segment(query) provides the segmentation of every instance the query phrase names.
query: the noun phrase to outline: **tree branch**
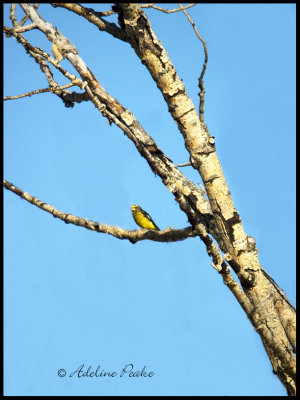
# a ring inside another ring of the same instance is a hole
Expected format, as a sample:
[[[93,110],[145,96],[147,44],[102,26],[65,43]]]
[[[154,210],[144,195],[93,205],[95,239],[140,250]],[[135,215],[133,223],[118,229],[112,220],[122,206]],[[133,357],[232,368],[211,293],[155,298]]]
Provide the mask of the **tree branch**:
[[[25,4],[20,4],[29,17],[48,38],[51,42],[55,40],[59,43],[64,44],[64,55],[72,64],[87,84],[86,89],[94,104],[104,116],[121,128],[131,141],[132,140],[140,154],[147,160],[153,172],[161,177],[162,181],[173,194],[180,207],[186,214],[191,225],[195,228],[198,223],[204,224],[209,233],[216,239],[221,246],[223,252],[228,253],[227,249],[231,246],[227,235],[224,235],[224,230],[220,231],[211,212],[210,206],[209,202],[201,190],[184,176],[176,167],[168,157],[166,157],[153,140],[145,131],[131,112],[123,107],[119,102],[106,92],[78,54],[73,44],[63,35],[59,31],[54,29],[50,23],[46,23],[33,8]],[[247,271],[242,269],[234,262],[230,260],[230,264],[241,280],[250,284],[254,281]],[[55,67],[62,69],[55,60]],[[39,54],[45,54],[42,50],[38,49]],[[63,73],[68,77],[67,72],[63,70]],[[45,57],[49,57],[46,52]],[[49,60],[53,63],[53,59]]]
[[[73,12],[81,16],[99,28],[99,30],[104,31],[110,34],[114,37],[123,41],[126,41],[126,36],[124,31],[115,24],[107,21],[101,18],[100,14],[89,8],[86,8],[78,4],[70,3],[50,3],[54,7],[61,7]]]
[[[148,20],[137,4],[116,4],[120,20],[127,39],[150,72],[162,93],[176,122],[184,137],[186,146],[191,156],[192,164],[200,173],[210,200],[210,205],[201,190],[184,177],[168,157],[166,157],[153,140],[145,131],[130,111],[125,109],[120,103],[106,92],[80,57],[76,48],[59,31],[54,29],[51,24],[45,22],[33,8],[27,4],[21,4],[27,15],[47,37],[53,43],[60,46],[63,56],[69,60],[81,76],[82,80],[77,80],[77,84],[83,86],[93,102],[102,114],[119,126],[134,144],[139,152],[148,162],[153,172],[160,176],[164,184],[173,194],[180,207],[186,214],[191,224],[204,243],[208,253],[212,257],[215,268],[224,276],[230,269],[209,234],[214,236],[225,255],[225,259],[238,275],[242,288],[228,281],[237,294],[244,294],[244,306],[251,322],[261,337],[275,372],[287,388],[289,394],[295,393],[295,360],[290,347],[293,340],[294,325],[288,334],[289,322],[282,323],[281,319],[289,319],[294,324],[294,314],[276,288],[264,273],[258,261],[258,252],[254,239],[246,235],[242,226],[240,217],[235,209],[220,163],[216,155],[214,138],[210,136],[205,124],[199,120],[193,104],[186,94],[184,85],[177,76],[175,68],[171,63],[166,52],[156,37]],[[41,55],[67,76],[67,72],[62,69],[59,64],[43,51],[35,48],[36,54]],[[280,302],[284,305],[282,309]]]
[[[48,53],[38,47],[34,47],[19,33],[15,32],[15,30],[11,28],[4,26],[3,28],[4,32],[15,37],[19,43],[21,43],[27,52],[41,65],[41,57],[46,60],[62,73],[65,77],[71,81],[73,86],[77,86],[83,89],[85,85],[83,81],[71,74],[63,68],[62,68],[57,60],[52,58]],[[52,77],[52,72],[51,75]]]
[[[33,196],[7,181],[3,179],[3,186],[17,195],[21,198],[41,209],[51,214],[54,218],[58,218],[68,224],[70,223],[95,232],[108,234],[122,240],[128,240],[133,244],[139,241],[146,240],[161,242],[174,242],[197,236],[206,236],[205,240],[208,250],[213,256],[214,260],[218,262],[218,267],[214,266],[221,275],[226,286],[230,289],[241,305],[245,312],[249,315],[252,309],[251,304],[236,281],[235,281],[230,272],[230,268],[226,264],[222,258],[217,247],[208,237],[202,227],[198,226],[196,230],[190,227],[179,229],[168,228],[162,231],[158,231],[142,229],[138,230],[129,230],[118,227],[96,222],[57,210],[54,206],[46,203]]]
[[[58,210],[53,206],[46,203],[33,196],[7,181],[3,179],[3,186],[28,202],[45,211],[53,215],[53,217],[60,219],[66,223],[70,223],[84,228],[90,230],[101,233],[109,234],[119,239],[125,239],[129,240],[133,243],[143,240],[150,240],[160,242],[172,242],[184,240],[184,239],[198,236],[198,233],[191,226],[183,229],[178,229],[168,228],[163,231],[145,230],[147,229],[135,230],[132,231],[115,226],[104,224],[76,216]]]
[[[199,87],[200,91],[199,95],[200,99],[199,110],[200,121],[204,123],[204,111],[205,93],[204,80],[203,82],[204,74],[205,74],[208,60],[208,56],[207,45],[205,41],[201,36],[198,31],[196,26],[189,15],[179,3],[179,5],[187,17],[200,41],[202,42],[204,50],[205,58],[203,65],[201,74],[199,78]]]
[[[142,8],[152,8],[161,11],[165,13],[173,13],[185,10],[191,7],[192,7],[198,3],[193,3],[189,5],[182,7],[181,7],[178,9],[167,10],[163,8],[156,6],[152,3],[151,3],[146,5],[142,4],[139,6]]]
[[[67,88],[74,86],[74,85],[72,82],[68,84],[67,85],[54,87],[41,89],[37,89],[37,90],[22,94],[13,96],[8,96],[3,98],[4,102],[6,100],[11,100],[18,99],[26,97],[31,97],[32,95],[44,93],[48,92],[52,92],[61,91]]]

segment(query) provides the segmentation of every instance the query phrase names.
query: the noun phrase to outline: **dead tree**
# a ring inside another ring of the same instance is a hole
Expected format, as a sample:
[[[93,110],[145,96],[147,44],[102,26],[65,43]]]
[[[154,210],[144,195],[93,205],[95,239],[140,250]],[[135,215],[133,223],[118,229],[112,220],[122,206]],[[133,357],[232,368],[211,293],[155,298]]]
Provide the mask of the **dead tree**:
[[[289,395],[296,395],[295,378],[295,310],[281,289],[260,265],[255,239],[245,233],[240,216],[235,207],[215,149],[215,139],[210,134],[204,118],[204,105],[205,97],[204,76],[208,59],[207,45],[198,32],[186,9],[192,6],[179,7],[175,12],[181,11],[186,14],[203,46],[205,57],[199,80],[200,99],[198,112],[186,92],[184,84],[179,77],[166,51],[157,37],[148,18],[142,8],[153,7],[166,11],[153,5],[123,4],[115,4],[109,12],[97,12],[92,9],[69,3],[51,3],[53,7],[62,7],[80,16],[115,38],[128,43],[142,63],[148,70],[166,102],[170,113],[183,137],[186,148],[190,156],[189,165],[199,172],[206,190],[195,186],[162,151],[129,109],[127,109],[104,89],[98,79],[81,58],[77,49],[63,33],[42,18],[38,11],[38,4],[33,5],[21,3],[25,16],[20,22],[15,15],[15,5],[12,3],[10,15],[12,27],[3,27],[7,38],[14,37],[24,49],[40,67],[48,81],[49,87],[24,94],[5,98],[6,100],[19,98],[49,91],[61,98],[67,108],[84,101],[90,101],[110,124],[116,124],[133,143],[140,155],[146,159],[151,169],[173,195],[180,208],[186,215],[190,224],[188,228],[177,230],[169,228],[163,231],[140,230],[132,231],[102,224],[62,212],[4,180],[4,187],[45,211],[62,220],[97,232],[106,233],[120,239],[127,239],[134,243],[141,240],[148,240],[164,242],[175,241],[197,236],[202,240],[211,259],[211,264],[222,277],[224,282],[239,303],[256,331],[260,336],[275,373],[285,387]],[[39,29],[52,44],[53,57],[41,48],[35,47],[24,37],[24,33],[34,29]],[[52,71],[53,67],[69,80],[69,84],[61,86],[54,80]],[[61,59],[67,59],[76,70],[79,76],[74,76],[60,65]],[[105,17],[117,13],[119,24],[110,23]],[[73,85],[82,89],[81,93],[68,91]],[[232,271],[238,276],[238,282],[233,278]]]

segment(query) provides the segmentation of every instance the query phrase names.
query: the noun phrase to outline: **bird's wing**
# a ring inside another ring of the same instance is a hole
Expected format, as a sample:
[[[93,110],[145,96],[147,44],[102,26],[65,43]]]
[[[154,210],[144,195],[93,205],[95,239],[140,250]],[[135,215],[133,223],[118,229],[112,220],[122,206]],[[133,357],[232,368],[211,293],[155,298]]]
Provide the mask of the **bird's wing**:
[[[142,212],[148,220],[150,220],[157,229],[160,230],[151,217],[147,212],[140,207],[140,208]]]

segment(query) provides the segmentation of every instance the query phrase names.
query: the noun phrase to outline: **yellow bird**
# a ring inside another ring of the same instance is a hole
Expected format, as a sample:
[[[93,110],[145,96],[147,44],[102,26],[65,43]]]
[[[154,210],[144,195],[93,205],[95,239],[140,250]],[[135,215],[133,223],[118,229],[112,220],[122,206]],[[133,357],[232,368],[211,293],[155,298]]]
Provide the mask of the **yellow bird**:
[[[140,227],[146,229],[150,229],[158,231],[160,230],[154,222],[149,214],[145,211],[139,206],[134,204],[131,208],[132,214],[135,221]]]

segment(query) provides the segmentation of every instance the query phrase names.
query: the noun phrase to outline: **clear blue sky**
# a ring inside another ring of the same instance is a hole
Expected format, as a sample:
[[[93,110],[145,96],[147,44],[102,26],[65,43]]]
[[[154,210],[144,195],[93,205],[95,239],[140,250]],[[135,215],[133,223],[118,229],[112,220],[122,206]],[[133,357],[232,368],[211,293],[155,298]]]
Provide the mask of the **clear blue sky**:
[[[6,395],[285,395],[285,390],[275,375],[258,336],[233,296],[211,265],[203,244],[196,238],[182,242],[165,244],[146,241],[134,244],[63,223],[4,189],[4,390]],[[256,238],[261,263],[286,293],[291,302],[295,303],[295,4],[200,4],[188,11],[208,45],[209,59],[205,80],[206,93],[205,116],[210,133],[215,136],[217,151],[235,203],[247,233]],[[109,126],[90,102],[67,109],[55,95],[44,94],[4,103],[4,177],[17,186],[60,210],[82,217],[128,229],[136,229],[130,210],[131,204],[138,204],[148,211],[160,228],[187,226],[187,218],[180,210],[172,195],[152,173],[133,145],[116,126]],[[179,132],[156,85],[129,45],[113,38],[69,11],[40,4],[39,13],[68,37],[79,50],[81,56],[106,90],[134,114],[163,151],[177,164],[187,162],[188,155]],[[198,108],[198,80],[203,60],[203,49],[185,15],[177,13],[168,15],[155,10],[147,10],[153,29],[165,47],[192,99]],[[38,66],[14,39],[4,39],[4,95],[14,95],[46,87],[47,83]],[[81,366],[119,373],[126,364],[134,364],[134,370],[154,371],[153,377],[59,377],[57,370],[65,369],[68,375]],[[51,45],[39,31],[24,34],[31,43],[50,52]],[[202,182],[193,168],[184,168],[184,173],[196,183]],[[4,5],[4,24],[10,26],[9,7]],[[97,11],[107,10],[109,5],[93,5]],[[74,73],[67,61],[63,60],[61,65]],[[68,83],[55,72],[55,78],[62,84]]]

